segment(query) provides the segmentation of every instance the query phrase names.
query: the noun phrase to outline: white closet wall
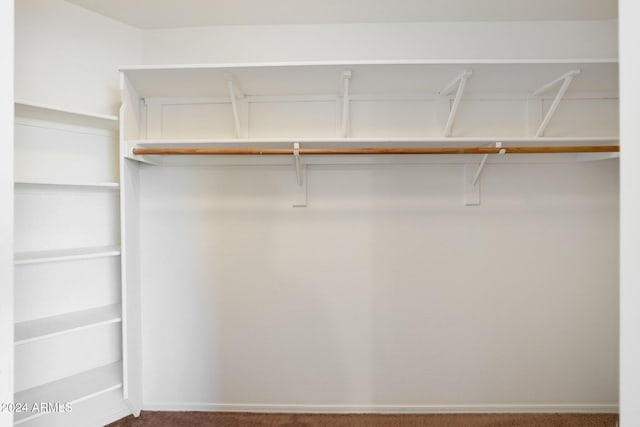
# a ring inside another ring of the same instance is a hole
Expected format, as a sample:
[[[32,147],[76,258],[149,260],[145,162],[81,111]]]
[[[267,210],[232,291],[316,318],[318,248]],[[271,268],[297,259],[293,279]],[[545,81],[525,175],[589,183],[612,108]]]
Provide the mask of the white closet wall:
[[[544,59],[617,58],[617,21],[531,21],[527,22],[452,22],[319,25],[227,26],[149,30],[143,31],[143,64],[191,64],[255,62],[394,60],[439,59],[443,60],[498,59],[508,60],[537,58]]]
[[[76,111],[84,111],[106,114],[117,114],[120,103],[117,71],[120,64],[139,63],[141,48],[141,32],[137,29],[86,10],[61,0],[21,0],[15,3],[16,34],[15,39],[16,64],[15,99],[28,103],[55,107]]]
[[[151,409],[194,409],[366,411],[613,411],[617,410],[618,334],[618,161],[490,165],[483,174],[481,206],[463,206],[461,165],[309,165],[307,208],[290,208],[295,176],[291,165],[254,167],[226,165],[213,170],[204,159],[198,168],[167,160],[165,166],[141,165],[140,186],[143,377],[144,407]],[[453,24],[450,32],[438,24],[389,26],[385,43],[366,26],[262,27],[227,27],[145,31],[144,61],[161,64],[224,62],[416,59],[562,59],[616,57],[616,22]],[[336,135],[340,109],[334,102],[310,101],[286,102],[265,97],[241,111],[251,138],[330,138]],[[234,131],[228,101],[193,103],[180,98],[148,99],[147,138],[229,138]],[[442,130],[433,105],[418,96],[414,103],[365,99],[351,101],[351,134],[358,137],[439,136]],[[617,90],[604,78],[593,94],[563,101],[547,132],[549,136],[617,135]],[[528,136],[526,94],[520,99],[463,99],[453,136]],[[435,32],[439,40],[456,40],[444,56],[432,49]],[[481,46],[458,36],[464,26],[477,28]],[[497,83],[505,85],[532,77],[525,70]],[[365,68],[351,77],[352,88],[368,76]],[[249,96],[255,94],[238,74],[237,83]],[[340,74],[336,74],[334,95],[340,93]]]
[[[221,170],[143,167],[142,173],[142,240],[144,387],[146,407],[157,409],[374,410],[454,411],[459,410],[615,410],[617,389],[617,164],[610,161],[599,163],[491,166],[483,178],[483,205],[474,209],[461,204],[462,167],[437,165],[389,166],[318,166],[309,169],[309,206],[296,209],[290,207],[291,168],[226,167]]]

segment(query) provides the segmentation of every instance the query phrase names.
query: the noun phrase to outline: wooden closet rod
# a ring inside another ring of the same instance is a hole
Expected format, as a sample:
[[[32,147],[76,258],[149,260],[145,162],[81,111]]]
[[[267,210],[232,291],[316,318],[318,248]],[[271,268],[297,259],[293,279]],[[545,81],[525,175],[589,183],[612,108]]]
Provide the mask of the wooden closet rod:
[[[371,148],[298,148],[299,155],[404,155],[421,154],[425,155],[446,154],[498,154],[502,153],[509,154],[537,154],[574,153],[596,153],[619,152],[619,145],[605,145],[603,146],[532,146],[510,147],[397,147]],[[294,155],[294,148],[133,148],[133,154],[138,155]]]

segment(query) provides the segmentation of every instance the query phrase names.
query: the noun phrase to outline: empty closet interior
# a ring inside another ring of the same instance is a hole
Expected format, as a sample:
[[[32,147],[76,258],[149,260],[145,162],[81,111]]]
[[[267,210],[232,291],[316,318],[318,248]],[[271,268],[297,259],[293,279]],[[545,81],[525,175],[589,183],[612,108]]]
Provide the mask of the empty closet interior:
[[[71,403],[73,410],[16,412],[15,423],[25,426],[100,425],[142,410],[180,410],[318,412],[617,412],[618,404],[619,95],[615,1],[557,12],[552,1],[542,2],[540,15],[525,6],[508,8],[503,18],[488,21],[477,7],[470,6],[467,20],[439,8],[442,18],[378,23],[347,21],[226,24],[170,27],[160,13],[157,26],[125,7],[78,0],[27,0],[16,3],[15,250],[15,401]]]

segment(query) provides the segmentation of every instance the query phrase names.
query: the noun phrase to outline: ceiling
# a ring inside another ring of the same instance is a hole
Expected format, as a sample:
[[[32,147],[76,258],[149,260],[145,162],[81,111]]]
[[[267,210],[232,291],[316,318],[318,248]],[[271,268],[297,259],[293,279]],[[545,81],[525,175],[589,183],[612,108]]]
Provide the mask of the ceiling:
[[[540,20],[600,20],[617,19],[617,0],[66,0],[69,2],[130,25],[143,29],[153,29],[221,25],[327,24],[350,23],[465,21],[517,21]]]

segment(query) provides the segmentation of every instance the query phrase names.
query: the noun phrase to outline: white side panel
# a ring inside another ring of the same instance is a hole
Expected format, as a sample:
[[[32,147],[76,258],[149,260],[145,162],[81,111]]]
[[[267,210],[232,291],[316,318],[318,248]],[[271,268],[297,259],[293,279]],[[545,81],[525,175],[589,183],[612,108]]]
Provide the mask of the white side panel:
[[[14,58],[13,54],[14,40],[14,1],[0,2],[0,94],[0,142],[2,140],[3,154],[0,158],[0,350],[0,397],[0,402],[11,402],[13,397],[14,373],[13,335],[14,311],[13,299],[14,295],[13,276],[13,241],[14,235],[13,228],[14,216],[13,181],[13,122],[14,118],[13,105],[13,86]],[[13,422],[13,414],[9,412],[0,412],[0,426],[5,427],[11,426]]]
[[[141,196],[139,185],[139,163],[126,158],[129,154],[125,138],[138,138],[141,131],[139,112],[140,98],[130,85],[126,77],[121,74],[121,88],[122,106],[120,110],[120,180],[121,184],[120,199],[120,212],[121,222],[120,226],[121,248],[122,294],[122,348],[123,370],[123,396],[131,411],[138,416],[142,407],[142,342],[141,325],[142,301],[140,295],[140,269],[139,265],[140,249],[139,234],[140,230],[139,201]]]
[[[121,226],[122,246],[122,296],[123,318],[123,345],[124,397],[127,401],[132,412],[137,416],[142,408],[142,348],[143,338],[141,329],[142,303],[140,284],[141,277],[140,268],[141,249],[140,244],[140,222],[139,205],[141,195],[139,185],[139,164],[133,160],[123,159],[122,168],[122,190],[121,197],[123,221]]]
[[[74,332],[24,344],[15,347],[16,367],[16,392],[34,387],[115,362],[121,359],[121,328],[119,323],[106,325]]]
[[[637,257],[640,252],[640,205],[638,197],[640,190],[640,169],[638,165],[640,158],[640,121],[638,115],[640,108],[640,58],[637,47],[637,41],[640,37],[640,30],[637,19],[640,14],[640,3],[633,0],[620,0],[620,52],[621,56],[620,71],[620,104],[621,114],[620,121],[621,143],[621,225],[620,306],[621,313],[620,322],[621,345],[620,352],[620,402],[621,406],[620,423],[621,427],[632,427],[640,424],[640,328],[640,264]]]

